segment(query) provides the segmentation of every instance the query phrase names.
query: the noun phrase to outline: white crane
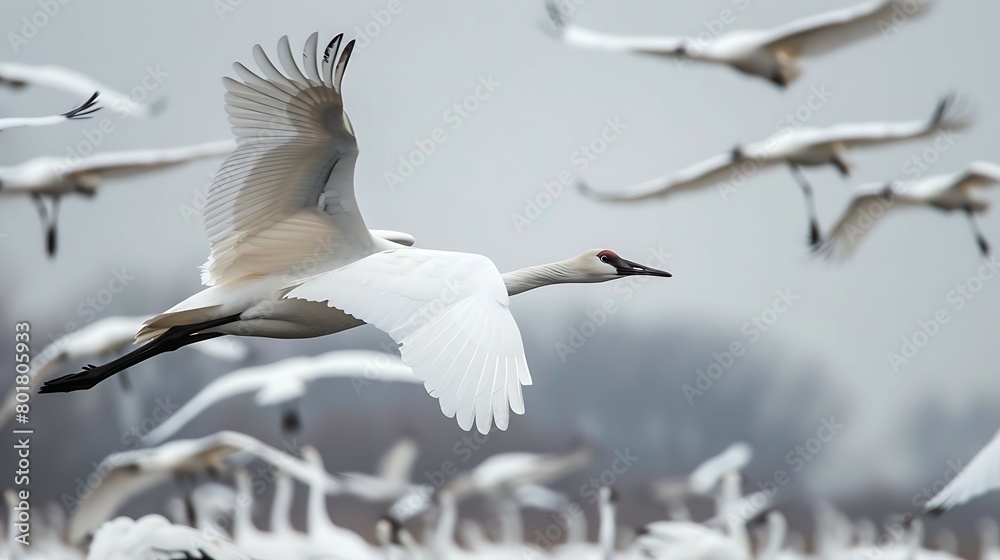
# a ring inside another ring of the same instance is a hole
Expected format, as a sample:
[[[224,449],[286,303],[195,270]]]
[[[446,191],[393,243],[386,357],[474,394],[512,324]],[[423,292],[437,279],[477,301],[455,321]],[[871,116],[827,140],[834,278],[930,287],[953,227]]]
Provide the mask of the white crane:
[[[56,373],[60,364],[70,361],[121,354],[134,343],[134,335],[144,322],[150,318],[146,316],[111,316],[102,318],[60,337],[48,345],[34,357],[29,375],[29,390],[33,392]],[[214,358],[230,361],[243,361],[249,356],[248,346],[237,339],[213,339],[194,345],[196,350]],[[18,391],[16,387],[12,387],[5,397],[0,412],[0,425],[5,424],[13,415],[18,402],[17,397]]]
[[[317,34],[308,38],[303,56],[305,74],[296,66],[285,36],[278,42],[278,58],[288,77],[278,71],[258,44],[253,54],[266,79],[237,64],[234,68],[243,81],[225,79],[227,108],[240,148],[228,158],[208,191],[204,223],[213,251],[203,268],[202,281],[209,287],[148,322],[136,339],[150,342],[122,359],[47,383],[42,392],[64,392],[87,389],[135,363],[197,341],[228,334],[282,338],[308,338],[342,331],[368,322],[389,334],[401,347],[402,361],[411,367],[448,417],[456,417],[461,428],[487,433],[494,421],[499,429],[507,428],[510,411],[524,413],[521,386],[532,383],[518,329],[508,308],[508,296],[550,284],[602,282],[636,275],[671,276],[667,273],[623,259],[611,251],[592,250],[565,261],[528,268],[501,275],[491,261],[482,255],[408,248],[370,234],[355,200],[353,173],[358,151],[353,129],[343,109],[341,83],[354,43],[349,43],[339,57],[340,35],[316,58]]]
[[[977,161],[969,164],[963,169],[954,173],[931,176],[907,182],[869,183],[858,187],[850,203],[817,250],[840,259],[849,257],[871,230],[875,222],[891,210],[906,208],[932,208],[947,212],[961,211],[967,216],[980,251],[985,256],[989,251],[989,246],[976,221],[976,215],[988,209],[989,203],[974,196],[980,189],[1000,183],[1000,164],[983,161]]]
[[[721,482],[728,473],[741,471],[749,464],[753,456],[753,451],[751,446],[745,442],[737,442],[732,444],[720,453],[703,462],[689,474],[689,486],[691,491],[703,495],[709,495]]]
[[[18,88],[26,86],[40,86],[63,91],[81,97],[96,91],[101,92],[99,106],[111,109],[119,118],[132,117],[148,117],[156,114],[162,109],[162,103],[146,104],[139,102],[129,95],[117,91],[74,70],[62,67],[47,65],[39,66],[8,62],[0,62],[0,84]]]
[[[63,156],[44,156],[35,158],[14,166],[0,167],[0,197],[16,197],[27,196],[32,199],[42,220],[46,235],[47,252],[52,257],[56,250],[56,231],[60,198],[73,193],[93,197],[104,180],[135,177],[149,172],[176,166],[190,161],[229,154],[236,146],[232,139],[172,148],[133,150],[101,153],[83,157]],[[51,198],[51,208],[46,206],[44,198]]]
[[[601,487],[598,492],[598,506],[599,516],[598,541],[594,543],[572,539],[567,539],[566,543],[556,547],[552,551],[553,559],[576,560],[614,560],[616,543],[617,504],[618,500],[617,494],[612,487]]]
[[[83,103],[64,113],[54,115],[38,117],[12,117],[0,118],[0,131],[14,128],[48,126],[62,123],[71,120],[78,120],[90,118],[89,115],[100,109],[100,107],[95,107],[97,98],[99,94],[95,92],[88,100]]]
[[[475,494],[491,496],[509,495],[519,487],[526,485],[542,485],[550,483],[584,468],[591,462],[593,454],[589,447],[582,446],[566,454],[542,454],[523,452],[510,452],[493,455],[484,460],[469,472],[454,477],[447,487],[457,499],[463,499]]]
[[[846,152],[853,149],[878,146],[896,142],[926,137],[942,130],[962,129],[970,123],[956,115],[954,96],[948,96],[939,101],[930,119],[909,121],[857,123],[842,124],[823,128],[792,128],[782,129],[764,140],[737,146],[728,152],[713,157],[671,174],[613,191],[596,191],[582,181],[577,184],[584,194],[602,201],[631,201],[665,197],[715,186],[725,195],[749,178],[764,169],[776,165],[788,165],[805,195],[810,227],[810,243],[814,246],[820,242],[819,228],[813,201],[812,188],[799,167],[835,166],[845,178],[850,172],[850,167],[845,158]]]
[[[68,523],[69,542],[78,543],[99,524],[108,519],[133,496],[167,480],[195,477],[207,472],[222,472],[228,469],[228,462],[235,459],[260,459],[303,481],[309,481],[330,493],[339,493],[341,485],[339,479],[329,475],[320,482],[314,469],[296,457],[267,445],[248,435],[227,430],[198,439],[173,441],[155,448],[142,449],[113,453],[99,464],[96,471],[101,477],[101,483],[81,499]]]
[[[285,408],[282,425],[289,431],[297,430],[300,423],[296,402],[306,396],[310,384],[321,379],[351,378],[383,382],[421,383],[397,356],[380,352],[353,350],[341,350],[310,357],[293,357],[265,365],[248,367],[223,376],[210,383],[166,420],[148,433],[143,439],[144,444],[154,445],[167,440],[203,412],[222,401],[240,394],[254,392],[254,403],[261,407],[282,404]]]
[[[216,560],[251,560],[250,551],[242,550],[234,544],[218,535],[208,533],[183,525],[175,525],[161,515],[151,514],[135,520],[128,517],[120,517],[102,524],[96,533],[88,551],[87,560],[157,560],[165,558]]]
[[[924,505],[924,512],[942,513],[961,505],[982,495],[1000,489],[1000,430],[993,437],[953,479]]]
[[[821,55],[867,37],[881,35],[886,21],[890,21],[895,10],[903,10],[910,18],[925,10],[930,1],[918,2],[906,2],[902,0],[875,0],[807,17],[767,30],[738,30],[722,33],[713,38],[654,36],[627,36],[602,33],[570,24],[554,0],[547,0],[548,12],[558,38],[571,46],[616,52],[632,52],[729,66],[745,74],[769,80],[781,88],[786,87],[800,75],[799,59]]]

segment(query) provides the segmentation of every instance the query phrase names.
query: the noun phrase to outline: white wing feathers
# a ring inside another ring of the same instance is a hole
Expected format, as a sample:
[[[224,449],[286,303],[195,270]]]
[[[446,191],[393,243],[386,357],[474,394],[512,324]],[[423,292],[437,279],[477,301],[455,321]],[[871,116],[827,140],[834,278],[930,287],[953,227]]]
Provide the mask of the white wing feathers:
[[[1000,432],[997,432],[988,444],[980,450],[967,466],[938,493],[925,504],[924,511],[945,511],[965,503],[986,493],[1000,489]]]
[[[521,415],[525,410],[520,386],[532,384],[519,331],[508,309],[508,295],[501,276],[492,261],[480,255],[407,248],[376,253],[338,269],[310,278],[289,292],[286,297],[325,302],[388,333],[400,345],[402,359],[424,383],[430,395],[439,399],[442,411],[447,417],[456,417],[461,428],[470,430],[474,422],[481,433],[487,434],[494,419],[499,430],[507,429],[510,409]]]
[[[368,253],[372,240],[359,211],[354,195],[353,176],[358,150],[351,125],[343,109],[341,82],[355,42],[348,43],[334,67],[342,36],[335,38],[326,48],[319,68],[315,59],[316,34],[308,39],[303,59],[307,76],[295,64],[285,36],[278,42],[278,59],[288,77],[275,67],[258,44],[252,51],[263,78],[238,63],[233,66],[242,82],[225,77],[226,107],[239,147],[223,164],[209,189],[204,215],[205,229],[213,251],[203,267],[202,281],[207,285],[221,284],[246,275],[280,272],[314,257],[319,245],[328,256],[346,248]]]

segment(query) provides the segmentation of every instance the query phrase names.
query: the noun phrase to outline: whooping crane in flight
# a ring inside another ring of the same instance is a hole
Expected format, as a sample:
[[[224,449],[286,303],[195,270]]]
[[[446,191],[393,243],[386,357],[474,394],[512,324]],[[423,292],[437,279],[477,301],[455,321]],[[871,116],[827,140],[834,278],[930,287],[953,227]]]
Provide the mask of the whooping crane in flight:
[[[567,260],[500,274],[492,261],[482,255],[408,248],[373,235],[367,227],[355,199],[353,173],[358,150],[353,129],[343,107],[341,82],[355,42],[349,42],[338,60],[340,34],[316,58],[317,34],[308,38],[303,56],[305,74],[296,66],[286,36],[278,42],[278,58],[288,77],[278,71],[258,44],[253,54],[266,80],[237,63],[234,67],[242,82],[225,78],[227,111],[241,147],[226,160],[206,196],[205,227],[213,251],[203,268],[204,290],[148,322],[136,340],[149,343],[118,360],[49,382],[41,392],[65,392],[88,389],[123,369],[154,356],[205,339],[229,334],[278,338],[308,338],[342,331],[368,322],[387,333],[401,346],[402,361],[411,367],[448,417],[456,417],[460,427],[487,433],[494,421],[499,429],[507,428],[510,411],[524,413],[521,386],[532,384],[519,331],[508,308],[508,296],[551,284],[603,282],[638,275],[667,277],[671,274],[625,260],[608,250],[592,250]]]
[[[144,104],[134,100],[132,96],[117,91],[74,70],[51,65],[39,66],[8,62],[0,62],[0,86],[6,85],[18,88],[30,85],[46,87],[66,92],[79,97],[87,96],[96,91],[101,92],[98,104],[113,111],[120,117],[139,117],[144,118],[156,115],[162,108],[162,103]]]
[[[165,481],[178,478],[199,476],[207,472],[226,472],[231,461],[250,459],[260,459],[300,480],[309,481],[333,494],[340,492],[341,484],[339,479],[329,475],[319,481],[315,470],[298,458],[267,445],[248,435],[227,430],[198,439],[173,441],[155,448],[140,449],[114,453],[103,460],[95,471],[102,476],[100,484],[80,500],[69,521],[68,534],[70,543],[80,543],[85,536],[113,514],[133,496]]]
[[[293,357],[265,365],[248,367],[222,376],[210,383],[166,420],[143,437],[144,445],[155,445],[167,440],[200,414],[220,401],[248,392],[255,392],[254,401],[257,406],[271,406],[280,404],[285,406],[282,423],[285,431],[296,431],[301,424],[296,403],[307,395],[310,384],[317,380],[327,378],[355,378],[364,381],[422,383],[397,356],[380,352],[341,350],[310,357]],[[133,329],[132,336],[139,329]]]
[[[768,80],[784,89],[801,74],[798,59],[821,55],[867,37],[879,35],[896,10],[902,10],[909,17],[914,17],[924,10],[930,2],[906,2],[902,0],[876,0],[803,18],[769,30],[738,30],[726,32],[707,40],[691,37],[647,36],[627,36],[602,33],[570,24],[555,0],[547,0],[547,9],[558,38],[571,46],[609,51],[649,54],[678,59],[727,65],[742,73]]]
[[[52,377],[60,364],[70,361],[120,354],[133,344],[135,333],[150,316],[111,316],[99,319],[90,324],[69,333],[55,340],[35,356],[29,376],[29,388],[33,393],[44,382]],[[194,346],[196,350],[215,358],[230,361],[244,361],[249,354],[248,346],[237,339],[219,339],[205,341]],[[0,425],[4,424],[13,416],[17,402],[17,390],[13,387],[7,394],[0,409]]]
[[[716,186],[724,198],[746,179],[768,167],[781,164],[788,166],[805,195],[810,227],[809,240],[813,247],[821,241],[811,187],[800,168],[833,165],[845,178],[850,172],[850,167],[845,158],[846,152],[855,148],[871,147],[929,136],[942,130],[961,129],[968,125],[968,121],[955,115],[955,98],[948,95],[938,103],[930,119],[925,120],[842,124],[824,128],[792,128],[782,129],[764,140],[737,146],[728,152],[713,157],[671,174],[613,191],[595,190],[581,181],[578,185],[582,192],[596,199],[606,201],[630,201],[668,197],[672,195]]]
[[[16,117],[0,118],[0,131],[14,128],[46,126],[63,123],[69,120],[78,120],[91,118],[88,116],[100,109],[100,107],[95,107],[99,93],[95,92],[88,100],[67,112],[56,115],[37,117]]]
[[[871,183],[860,186],[849,205],[817,250],[841,258],[846,258],[851,255],[859,243],[871,230],[876,220],[892,209],[923,207],[930,207],[947,212],[962,211],[967,215],[979,249],[985,257],[989,252],[989,246],[976,221],[976,214],[988,210],[989,202],[974,197],[975,193],[983,188],[1000,183],[1000,165],[991,162],[977,161],[954,173],[932,176],[907,182]]]
[[[45,156],[32,159],[15,166],[0,167],[0,196],[30,196],[36,206],[46,231],[46,243],[49,256],[54,256],[56,249],[56,231],[59,203],[62,196],[76,193],[89,197],[94,196],[103,181],[109,179],[128,178],[171,167],[194,160],[225,155],[233,151],[236,145],[231,139],[175,148],[136,150],[103,153],[77,158],[70,156]],[[51,198],[51,209],[46,207],[43,198]]]
[[[1000,489],[1000,430],[993,437],[953,479],[924,505],[924,512],[939,514],[961,505],[980,496]]]
[[[242,550],[231,542],[216,534],[203,532],[191,527],[173,524],[162,515],[150,514],[135,520],[125,516],[103,523],[97,531],[88,551],[87,560],[141,560],[161,558],[180,558],[210,560],[249,560],[253,558],[248,551]]]
[[[510,452],[493,455],[484,460],[467,473],[454,477],[447,487],[459,500],[473,495],[500,496],[509,494],[521,486],[547,484],[564,477],[587,466],[593,458],[593,451],[588,447],[582,446],[566,454],[541,454],[525,452]]]
[[[391,446],[380,458],[374,475],[358,472],[340,472],[345,493],[358,497],[370,502],[385,502],[394,501],[414,494],[418,495],[433,492],[433,487],[426,485],[419,485],[411,482],[412,470],[419,453],[419,449],[414,439],[402,438]]]

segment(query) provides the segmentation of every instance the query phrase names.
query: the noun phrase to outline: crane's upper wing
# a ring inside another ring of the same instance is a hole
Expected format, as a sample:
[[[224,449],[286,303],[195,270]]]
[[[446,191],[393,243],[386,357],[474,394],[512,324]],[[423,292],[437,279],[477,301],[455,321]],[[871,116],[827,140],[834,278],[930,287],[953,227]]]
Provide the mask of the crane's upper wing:
[[[211,246],[211,255],[203,267],[202,280],[205,285],[221,284],[245,276],[285,271],[298,264],[354,248],[366,254],[373,243],[356,202],[354,190],[354,167],[358,154],[357,142],[343,106],[341,82],[355,42],[348,43],[338,61],[337,57],[342,35],[336,37],[324,50],[321,64],[317,64],[316,33],[308,38],[303,55],[305,75],[295,64],[285,36],[278,43],[278,60],[288,76],[278,71],[258,44],[252,51],[263,78],[238,63],[233,66],[241,81],[225,78],[227,112],[240,147],[224,162],[208,190],[204,216],[205,230]]]
[[[599,200],[612,201],[638,200],[671,195],[678,193],[696,190],[734,178],[739,164],[732,154],[721,154],[683,169],[673,174],[640,183],[614,191],[602,190],[598,191],[583,182],[578,183],[579,188],[587,195]],[[761,161],[758,166],[765,162]]]
[[[939,492],[925,504],[924,511],[945,511],[965,503],[983,494],[1000,489],[1000,431],[973,458],[964,469]]]
[[[785,24],[766,32],[765,44],[773,49],[782,51],[794,57],[803,56],[818,56],[852,42],[871,36],[884,33],[895,28],[891,18],[895,9],[906,9],[903,13],[909,17],[915,17],[926,8],[929,2],[907,2],[905,7],[903,0],[871,0],[864,3],[807,17]]]
[[[670,37],[626,36],[601,33],[580,27],[570,23],[554,0],[548,0],[547,5],[548,14],[557,38],[570,45],[579,47],[621,52],[627,51],[672,56],[677,56],[682,53],[685,42],[684,38]]]
[[[509,419],[508,408],[518,414],[525,412],[520,386],[532,384],[519,331],[508,308],[508,295],[500,274],[491,260],[478,255],[407,248],[376,253],[338,269],[308,279],[290,291],[287,297],[327,303],[386,332],[400,345],[403,362],[410,366],[432,396],[439,398],[442,411],[449,417],[456,417],[460,426],[468,431],[474,422],[481,433],[487,433],[494,418],[498,429],[506,429]]]
[[[957,182],[957,186],[967,192],[979,189],[1000,183],[1000,165],[992,162],[984,161],[976,161],[967,165],[962,178]]]
[[[96,473],[104,473],[99,485],[83,498],[72,512],[67,525],[67,537],[72,544],[78,543],[112,516],[117,510],[134,496],[169,479],[169,473],[144,470],[137,468],[127,460],[127,452],[112,454],[99,464]]]
[[[749,463],[753,456],[753,451],[749,444],[741,441],[728,446],[724,451],[700,464],[689,476],[689,483],[692,491],[703,494],[709,493],[727,473],[743,470]]]

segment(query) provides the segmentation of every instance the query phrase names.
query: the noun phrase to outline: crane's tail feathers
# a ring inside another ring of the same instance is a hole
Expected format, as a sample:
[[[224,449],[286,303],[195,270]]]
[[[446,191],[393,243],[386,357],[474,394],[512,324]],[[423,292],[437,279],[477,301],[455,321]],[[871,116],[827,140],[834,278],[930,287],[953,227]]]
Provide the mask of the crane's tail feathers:
[[[95,92],[87,101],[62,115],[68,119],[85,119],[90,118],[89,115],[101,109],[101,107],[97,105],[97,100],[99,96],[99,92]]]
[[[135,343],[139,344],[156,338],[167,332],[170,328],[208,321],[219,315],[218,311],[221,306],[217,305],[177,311],[169,311],[156,316],[145,322],[136,335]]]

